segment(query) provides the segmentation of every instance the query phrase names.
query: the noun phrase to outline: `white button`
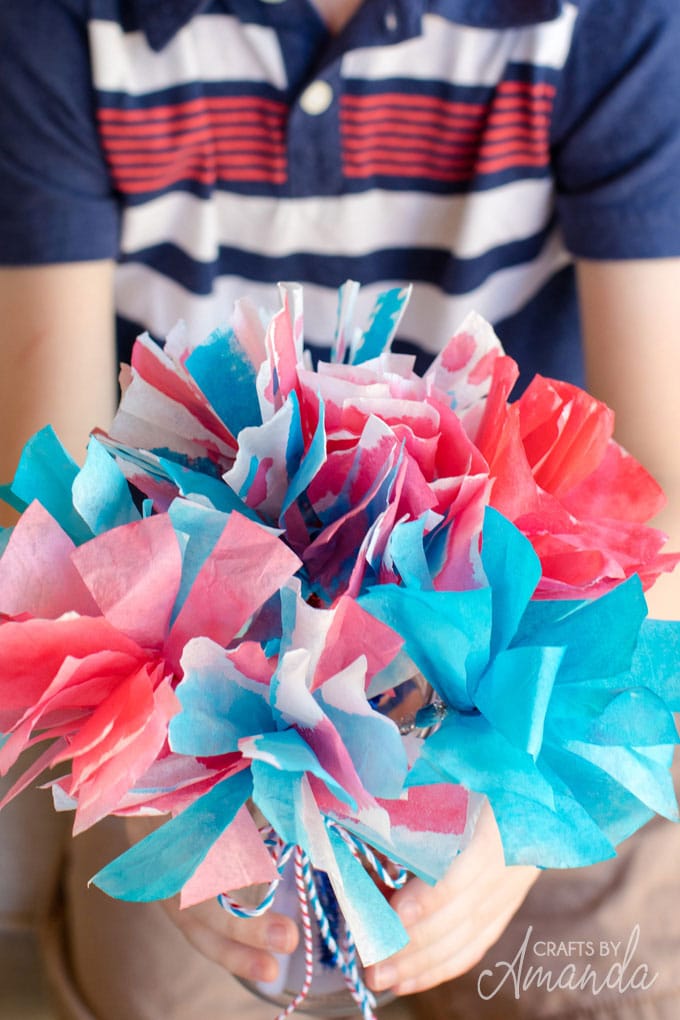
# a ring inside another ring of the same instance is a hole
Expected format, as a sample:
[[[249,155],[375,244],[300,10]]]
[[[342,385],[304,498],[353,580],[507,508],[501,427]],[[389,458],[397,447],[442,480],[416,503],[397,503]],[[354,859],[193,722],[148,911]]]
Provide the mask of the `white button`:
[[[388,10],[384,17],[384,24],[387,31],[391,33],[396,32],[399,27],[399,21],[397,13],[393,10]]]
[[[308,86],[302,94],[300,98],[300,105],[304,112],[310,115],[318,115],[324,113],[330,106],[333,100],[333,88],[327,81],[319,79]]]

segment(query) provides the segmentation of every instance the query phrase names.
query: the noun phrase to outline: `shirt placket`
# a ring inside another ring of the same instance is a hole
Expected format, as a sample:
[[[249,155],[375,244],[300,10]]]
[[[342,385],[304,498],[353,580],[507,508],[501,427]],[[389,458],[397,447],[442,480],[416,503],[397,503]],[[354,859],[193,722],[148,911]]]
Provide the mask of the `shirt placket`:
[[[288,193],[293,196],[313,194],[322,195],[339,194],[343,189],[342,151],[340,118],[344,85],[342,63],[344,54],[359,46],[391,46],[420,32],[422,5],[418,0],[372,0],[371,4],[360,10],[347,28],[335,38],[330,40],[315,67],[314,73],[306,80],[300,83],[291,100],[287,131]]]

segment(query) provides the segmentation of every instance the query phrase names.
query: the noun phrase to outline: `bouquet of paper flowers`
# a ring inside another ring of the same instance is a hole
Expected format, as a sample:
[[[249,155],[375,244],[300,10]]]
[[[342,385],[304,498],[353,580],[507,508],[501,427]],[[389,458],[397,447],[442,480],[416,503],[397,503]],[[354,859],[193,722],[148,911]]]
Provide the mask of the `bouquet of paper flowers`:
[[[672,712],[680,708],[680,624],[648,620],[643,590],[679,558],[661,552],[665,537],[645,523],[664,502],[659,486],[612,438],[613,413],[577,387],[538,377],[517,401],[508,400],[518,372],[487,323],[471,314],[421,378],[409,358],[389,351],[409,291],[383,293],[365,330],[352,326],[357,284],[341,287],[331,359],[313,367],[303,347],[302,293],[296,285],[281,287],[282,308],[267,321],[246,301],[238,303],[232,324],[189,350],[179,328],[161,346],[142,335],[122,376],[122,402],[109,433],[95,432],[80,470],[47,428],[29,441],[6,499],[23,513],[0,541],[0,767],[4,773],[34,743],[47,746],[8,795],[39,779],[48,767],[57,808],[74,808],[76,833],[109,815],[168,814],[172,818],[100,872],[93,882],[116,898],[145,901],[181,894],[183,906],[214,897],[236,913],[267,908],[286,869],[292,869],[303,922],[304,978],[285,1014],[304,1002],[320,965],[339,971],[365,1019],[375,1006],[358,969],[399,951],[408,938],[389,902],[388,887],[411,873],[435,883],[470,838],[481,797],[489,798],[509,862],[568,868],[600,861],[656,812],[675,820],[677,809],[669,769],[677,735]],[[233,891],[265,883],[263,902],[249,909]]]

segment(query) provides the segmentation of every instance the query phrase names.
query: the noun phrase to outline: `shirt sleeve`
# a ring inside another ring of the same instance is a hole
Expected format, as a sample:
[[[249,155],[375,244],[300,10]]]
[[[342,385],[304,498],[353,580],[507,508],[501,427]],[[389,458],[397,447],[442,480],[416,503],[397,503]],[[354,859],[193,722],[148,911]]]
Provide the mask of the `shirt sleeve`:
[[[679,0],[580,0],[572,47],[559,88],[552,129],[553,164],[557,191],[557,210],[567,248],[574,256],[595,259],[623,259],[680,256],[680,17]]]
[[[116,257],[118,249],[119,211],[97,135],[84,3],[75,0],[1,0],[0,5],[0,223],[0,265],[31,265]]]

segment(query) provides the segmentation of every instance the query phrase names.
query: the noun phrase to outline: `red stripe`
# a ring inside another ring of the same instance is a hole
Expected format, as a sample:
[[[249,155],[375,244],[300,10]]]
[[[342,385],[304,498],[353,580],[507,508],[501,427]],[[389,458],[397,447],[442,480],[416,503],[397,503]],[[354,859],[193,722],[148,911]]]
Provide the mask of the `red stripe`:
[[[395,116],[395,111],[376,111],[367,116],[357,115],[348,115],[342,110],[339,118],[343,132],[363,130],[369,132],[381,129],[392,130],[398,127],[405,129],[411,124],[415,130],[446,131],[455,130],[472,134],[479,131],[484,127],[489,128],[514,124],[526,128],[537,126],[548,130],[551,119],[543,113],[530,110],[524,111],[496,111],[492,109],[486,119],[464,120],[457,118],[447,118],[436,114],[424,115],[405,111]]]
[[[401,148],[390,150],[382,146],[375,147],[373,151],[346,154],[345,163],[357,166],[373,162],[390,162],[395,165],[417,165],[421,167],[427,165],[441,165],[445,166],[464,165],[475,168],[512,157],[519,165],[525,157],[533,166],[533,161],[537,159],[544,163],[549,161],[549,150],[539,146],[531,147],[520,144],[510,144],[500,147],[484,147],[478,152],[463,153],[459,155],[439,156],[428,152],[406,151]]]
[[[531,125],[537,125],[547,130],[550,125],[550,118],[542,114],[537,114],[531,117],[523,116],[519,116],[514,113],[495,113],[491,112],[487,122],[490,125],[504,125],[513,124],[526,126]]]
[[[188,168],[196,166],[210,168],[218,171],[242,168],[247,171],[253,168],[260,170],[268,169],[274,172],[285,171],[286,164],[284,160],[278,159],[261,159],[248,154],[238,154],[225,159],[213,159],[208,155],[197,154],[190,159],[178,161],[158,167],[148,166],[126,165],[118,167],[116,171],[120,177],[133,178],[148,178],[162,175],[165,170],[170,174],[174,171],[180,175],[184,174]]]
[[[513,168],[544,167],[549,163],[548,131],[555,87],[544,83],[501,82],[490,106],[455,103],[437,98],[388,93],[372,96],[344,97],[341,106],[344,169],[347,177],[364,178],[376,175],[416,177],[455,182],[471,179],[474,174],[493,173]]]
[[[134,194],[163,190],[181,182],[190,181],[210,186],[220,181],[283,184],[286,179],[285,138],[282,127],[287,108],[285,104],[252,96],[233,97],[202,97],[181,103],[131,110],[104,108],[98,112],[103,143],[116,185],[123,192]]]
[[[208,135],[203,143],[196,144],[192,141],[178,144],[169,144],[168,140],[160,141],[152,146],[105,145],[105,150],[111,162],[118,162],[130,158],[148,159],[152,161],[193,152],[227,152],[235,150],[251,150],[255,152],[265,152],[281,156],[285,155],[285,147],[278,141],[269,139],[265,136],[259,137],[248,134],[238,134],[227,138],[214,140]]]
[[[156,172],[175,166],[183,166],[192,161],[202,160],[220,164],[226,157],[231,165],[237,165],[251,163],[258,163],[285,168],[286,160],[279,154],[249,148],[245,149],[233,148],[216,154],[213,150],[199,149],[185,153],[183,159],[171,154],[155,154],[151,155],[137,154],[126,154],[110,160],[110,165],[114,173],[122,171],[126,168],[139,167],[148,168],[150,172]]]
[[[129,180],[125,178],[116,181],[117,189],[127,194],[140,194],[156,191],[162,191],[181,182],[190,182],[210,186],[216,184],[218,179],[213,169],[189,167],[182,173],[160,177],[141,180]],[[222,171],[219,176],[219,180],[236,183],[251,183],[284,184],[286,180],[286,173],[280,173],[274,174],[268,171],[251,170],[247,173]]]
[[[194,181],[201,184],[214,185],[219,180],[234,182],[251,182],[281,184],[286,180],[285,164],[241,160],[215,161],[203,159],[199,157],[178,165],[165,168],[123,168],[115,170],[113,175],[116,186],[119,190],[131,193],[161,190],[183,181]]]
[[[475,153],[455,157],[441,158],[427,154],[404,152],[386,152],[379,148],[373,153],[367,153],[359,155],[347,154],[345,161],[345,166],[356,170],[373,166],[379,163],[391,165],[399,176],[427,176],[430,169],[442,171],[464,169],[471,171],[475,165]]]
[[[531,126],[527,127],[506,127],[482,133],[478,130],[474,133],[432,132],[400,126],[392,130],[345,130],[343,134],[343,151],[348,158],[381,159],[385,154],[394,152],[396,161],[410,160],[412,152],[425,150],[435,158],[460,159],[478,153],[478,159],[518,151],[532,155],[541,155],[547,162],[549,149],[547,132]]]
[[[379,112],[365,116],[348,115],[341,111],[340,119],[341,127],[344,131],[353,130],[365,130],[371,132],[381,129],[407,128],[412,124],[414,129],[425,129],[433,131],[456,130],[460,132],[475,133],[479,131],[485,122],[480,118],[475,120],[456,118],[448,118],[435,114],[426,115],[408,112],[395,116],[394,110],[388,112]]]
[[[491,110],[513,110],[519,112],[538,112],[550,115],[554,104],[552,100],[517,97],[506,97],[498,96],[492,101]]]
[[[356,147],[362,144],[375,144],[378,139],[387,145],[393,139],[401,143],[414,144],[420,141],[426,144],[447,144],[461,146],[477,144],[480,140],[501,140],[511,137],[522,137],[532,141],[543,141],[548,138],[545,127],[530,123],[524,124],[508,125],[483,131],[481,125],[475,129],[463,130],[457,128],[447,129],[432,128],[428,125],[420,126],[411,126],[397,122],[393,124],[369,125],[355,125],[343,127],[343,140],[346,145]]]
[[[513,125],[491,128],[485,132],[485,140],[499,139],[500,140],[515,137],[530,140],[547,140],[548,134],[546,127],[530,123],[525,126]]]
[[[424,145],[415,140],[406,144],[400,139],[372,137],[372,139],[360,140],[346,139],[343,148],[344,152],[358,156],[364,154],[373,156],[384,152],[407,153],[415,151],[431,153],[449,157],[462,156],[468,153],[475,154],[479,148],[479,139],[450,144],[433,142],[428,140]]]
[[[492,172],[488,167],[493,163],[507,159],[512,159],[517,166],[526,165],[533,166],[542,165],[547,167],[550,161],[549,149],[544,146],[528,147],[521,144],[512,144],[501,147],[491,147],[483,149],[478,156],[477,169],[481,172]]]
[[[388,161],[381,161],[358,168],[347,164],[344,169],[345,176],[349,178],[364,178],[376,176],[385,176],[414,177],[445,181],[452,183],[464,182],[470,180],[471,174],[470,170],[454,172],[433,169],[429,167],[419,167],[414,165],[407,170]]]
[[[531,167],[543,167],[548,165],[548,151],[537,153],[521,149],[516,150],[508,149],[506,153],[485,156],[476,160],[473,155],[467,158],[444,160],[431,159],[407,155],[406,162],[398,156],[386,153],[382,150],[376,150],[375,155],[366,154],[362,157],[346,156],[344,163],[344,171],[348,177],[368,177],[376,175],[414,177],[448,180],[452,182],[470,179],[475,171],[479,173],[493,173],[512,168]]]
[[[482,126],[496,123],[541,124],[548,126],[551,119],[542,112],[511,110],[495,111],[492,107],[487,118],[479,118],[475,120],[444,116],[438,113],[427,115],[420,114],[407,110],[398,113],[391,109],[371,111],[368,115],[356,113],[350,114],[341,109],[340,120],[343,128],[358,128],[365,127],[372,130],[378,125],[399,125],[412,124],[419,126],[450,128],[473,131],[477,130]]]
[[[380,145],[346,148],[346,158],[354,162],[369,161],[388,157],[398,163],[409,162],[413,157],[414,151],[422,159],[429,160],[433,163],[456,163],[473,161],[479,165],[483,160],[504,156],[512,153],[521,156],[525,155],[530,157],[541,156],[547,164],[549,156],[549,150],[546,144],[526,142],[520,139],[514,139],[509,141],[489,144],[485,144],[479,148],[467,146],[465,150],[428,146],[426,152],[412,148],[407,152],[402,145]]]
[[[555,87],[547,83],[500,82],[491,105],[456,102],[436,97],[390,92],[369,96],[343,96],[341,106],[344,169],[348,177],[367,177],[377,174],[459,181],[469,179],[474,172],[493,173],[504,169],[547,165],[549,155],[547,134]],[[181,103],[128,110],[103,108],[98,112],[103,141],[118,187],[129,192],[161,190],[186,179],[209,185],[219,180],[280,184],[286,181],[284,122],[288,107],[284,103],[255,96],[201,97]]]
[[[150,138],[196,133],[202,130],[217,130],[228,129],[234,126],[251,126],[281,134],[285,126],[282,118],[275,118],[267,114],[234,111],[230,113],[217,114],[166,122],[159,121],[149,125],[138,124],[122,125],[100,125],[100,134],[104,139]]]
[[[412,110],[427,109],[465,116],[476,117],[482,116],[488,108],[487,104],[477,104],[451,101],[435,97],[388,92],[374,95],[360,96],[346,95],[342,97],[342,107],[350,111],[355,110],[365,110],[384,109],[395,107],[399,110],[406,108]]]
[[[361,179],[378,176],[394,177],[421,178],[429,180],[438,180],[454,184],[471,181],[473,175],[471,170],[463,171],[450,171],[436,169],[426,166],[413,165],[406,169],[400,166],[396,166],[391,162],[383,160],[363,167],[345,166],[344,173],[348,178]],[[545,166],[545,161],[541,159],[531,159],[513,160],[509,159],[495,162],[476,169],[481,173],[492,173],[514,168],[539,167]]]
[[[526,82],[507,80],[502,80],[497,87],[498,92],[504,93],[506,92],[531,94],[537,96],[546,96],[553,97],[556,93],[556,86],[550,83],[536,82]]]
[[[343,128],[343,143],[356,146],[367,143],[372,145],[379,139],[387,144],[393,139],[401,144],[415,144],[419,142],[427,144],[473,145],[477,144],[482,135],[481,125],[473,130],[432,128],[428,125],[420,126],[397,123],[376,126],[362,125]]]
[[[444,99],[440,97],[396,92],[383,92],[369,95],[346,95],[342,97],[342,105],[348,109],[370,109],[378,107],[423,108],[447,110],[460,115],[483,116],[488,109],[489,104],[469,103]],[[503,81],[497,86],[495,98],[498,103],[544,103],[550,108],[550,99],[554,98],[556,90],[555,86],[539,83],[528,83]]]
[[[426,116],[444,121],[459,120],[463,123],[475,123],[485,119],[487,114],[496,110],[511,111],[521,114],[533,113],[550,114],[553,104],[546,100],[528,100],[522,97],[496,97],[489,106],[484,108],[483,114],[450,109],[443,105],[422,107],[413,106],[409,101],[399,104],[391,103],[358,105],[341,102],[341,116],[351,120],[364,120],[391,117],[419,117]]]
[[[531,168],[545,168],[548,164],[548,160],[540,156],[522,156],[520,157],[510,157],[494,160],[487,160],[480,163],[477,168],[479,172],[487,174],[498,173],[508,169]]]

